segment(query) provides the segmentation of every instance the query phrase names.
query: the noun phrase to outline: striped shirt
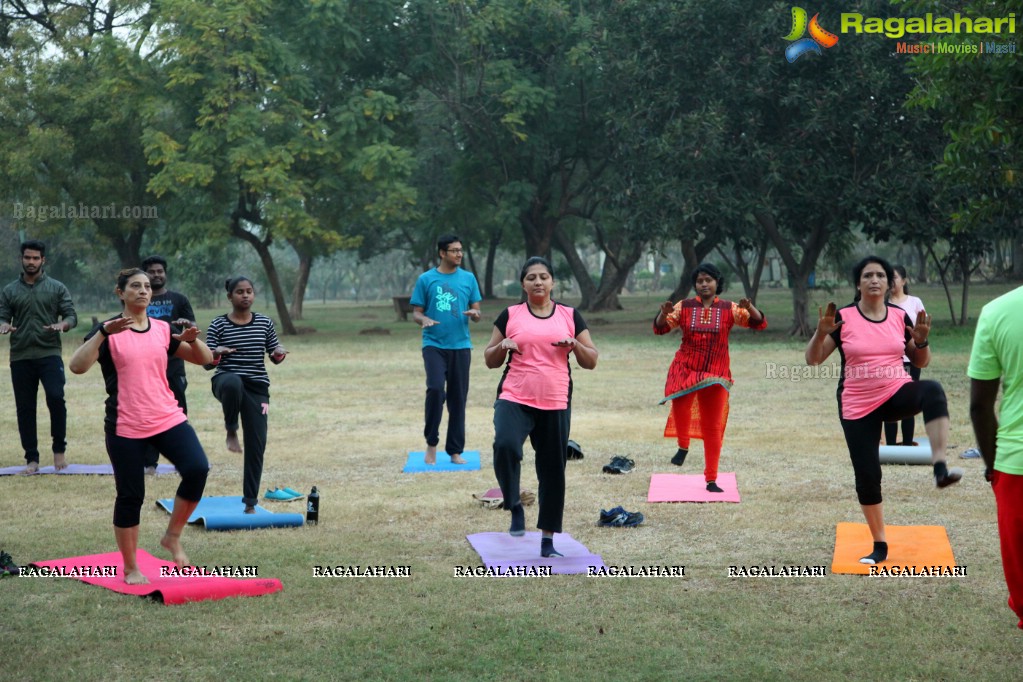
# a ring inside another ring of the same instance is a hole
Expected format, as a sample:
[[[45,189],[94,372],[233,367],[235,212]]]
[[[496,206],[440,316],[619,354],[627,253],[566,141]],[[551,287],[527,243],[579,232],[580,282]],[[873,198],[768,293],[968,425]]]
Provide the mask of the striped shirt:
[[[211,323],[207,331],[206,343],[212,349],[222,346],[233,348],[234,352],[220,356],[214,376],[224,372],[234,373],[245,379],[269,385],[269,378],[265,368],[264,353],[269,356],[279,344],[272,319],[258,313],[252,313],[252,318],[248,324],[240,325],[230,320],[227,314],[216,317]]]

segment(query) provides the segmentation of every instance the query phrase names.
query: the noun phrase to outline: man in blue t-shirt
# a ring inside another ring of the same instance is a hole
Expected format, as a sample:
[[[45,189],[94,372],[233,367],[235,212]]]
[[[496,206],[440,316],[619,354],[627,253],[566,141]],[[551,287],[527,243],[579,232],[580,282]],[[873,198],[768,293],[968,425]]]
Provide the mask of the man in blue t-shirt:
[[[425,427],[424,434],[427,444],[425,463],[435,465],[440,426],[445,402],[448,409],[448,425],[445,450],[454,464],[462,464],[465,438],[465,412],[472,347],[468,322],[480,320],[480,292],[475,275],[460,268],[464,248],[456,235],[443,235],[438,241],[439,265],[419,276],[410,302],[413,308],[413,318],[422,328],[422,351],[426,373]]]

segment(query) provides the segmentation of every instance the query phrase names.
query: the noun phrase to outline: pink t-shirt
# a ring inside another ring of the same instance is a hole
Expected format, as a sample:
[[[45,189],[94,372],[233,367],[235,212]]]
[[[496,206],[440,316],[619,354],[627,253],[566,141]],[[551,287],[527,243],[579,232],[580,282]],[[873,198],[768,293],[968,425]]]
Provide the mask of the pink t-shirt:
[[[838,310],[835,321],[841,319],[844,323],[832,334],[842,358],[842,373],[838,387],[838,398],[842,419],[858,419],[868,415],[894,395],[903,385],[912,381],[902,364],[905,347],[910,337],[905,328],[908,323],[906,313],[899,307],[888,304],[885,320],[877,321],[866,318],[855,303]]]
[[[179,343],[171,338],[170,326],[165,322],[149,317],[150,329],[143,331],[128,329],[105,339],[100,349],[100,363],[103,368],[109,397],[107,401],[108,420],[114,415],[116,419],[115,434],[126,438],[144,438],[161,433],[188,420],[168,385],[166,376],[168,357]]]
[[[586,327],[578,313],[572,308],[556,303],[550,317],[542,318],[534,316],[525,302],[506,308],[507,320],[505,325],[504,313],[494,322],[507,339],[514,340],[519,348],[518,352],[510,353],[504,375],[498,388],[497,398],[544,410],[566,410],[569,404],[571,381],[568,357],[571,351],[568,347],[553,346],[552,343],[581,333]]]
[[[919,313],[925,311],[922,301],[917,296],[907,295],[906,300],[900,303],[893,304],[904,310],[912,322],[910,323],[914,325]],[[904,355],[903,362],[908,364],[909,358]]]

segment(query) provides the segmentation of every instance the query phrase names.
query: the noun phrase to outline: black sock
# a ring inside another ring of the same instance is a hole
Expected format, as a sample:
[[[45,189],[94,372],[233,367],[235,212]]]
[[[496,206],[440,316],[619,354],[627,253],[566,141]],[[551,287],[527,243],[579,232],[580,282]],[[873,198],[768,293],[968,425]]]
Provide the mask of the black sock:
[[[944,461],[940,461],[933,464],[933,469],[936,479],[942,479],[946,478],[948,474],[947,463]]]
[[[510,534],[518,536],[523,535],[525,531],[525,526],[524,511],[523,507],[520,503],[511,508],[511,524],[509,530]]]
[[[716,481],[708,481],[706,487],[707,492],[720,493],[724,492],[723,489],[716,485]]]
[[[869,555],[860,559],[860,563],[867,564],[875,564],[883,562],[887,559],[888,551],[888,547],[886,542],[873,542],[873,552]]]
[[[541,540],[541,557],[562,557],[564,556],[553,547],[553,538],[543,537]]]

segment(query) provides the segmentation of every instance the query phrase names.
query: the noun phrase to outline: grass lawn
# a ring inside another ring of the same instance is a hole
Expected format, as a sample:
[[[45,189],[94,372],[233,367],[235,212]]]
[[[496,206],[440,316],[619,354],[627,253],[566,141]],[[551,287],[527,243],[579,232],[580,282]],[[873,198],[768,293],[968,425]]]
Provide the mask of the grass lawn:
[[[487,370],[481,356],[495,316],[511,301],[483,302],[484,320],[475,327],[467,447],[482,452],[482,472],[402,475],[406,452],[422,449],[423,372],[417,326],[396,320],[391,304],[307,306],[302,326],[316,331],[284,340],[291,353],[284,365],[272,367],[270,430],[262,488],[321,489],[320,525],[297,529],[218,533],[188,528],[182,540],[194,563],[208,566],[256,565],[260,576],[280,578],[286,589],[274,595],[168,607],[60,578],[0,580],[0,618],[8,631],[0,651],[0,673],[8,680],[333,679],[773,679],[1018,680],[1023,669],[1023,636],[1006,606],[993,497],[979,461],[958,458],[973,442],[968,416],[966,367],[973,328],[950,329],[941,288],[913,288],[934,311],[933,360],[922,376],[941,381],[949,398],[952,426],[948,460],[967,471],[960,485],[936,491],[929,466],[885,466],[885,518],[890,525],[944,525],[965,578],[876,578],[830,574],[836,523],[862,521],[836,408],[834,378],[779,378],[777,367],[803,368],[803,342],[784,335],[792,311],[787,290],[765,290],[759,303],[774,326],[760,335],[737,329],[732,338],[733,393],[720,470],[737,472],[741,504],[648,504],[646,495],[651,473],[680,473],[668,463],[676,445],[661,436],[668,408],[656,405],[679,337],[654,337],[649,327],[658,299],[627,296],[624,311],[586,315],[601,356],[596,371],[574,370],[573,436],[586,459],[569,462],[565,530],[612,566],[685,565],[683,578],[455,578],[455,568],[480,563],[465,534],[508,529],[507,512],[482,509],[470,496],[496,485],[491,467],[492,405],[500,370]],[[20,563],[116,550],[110,523],[115,484],[109,476],[0,476],[0,546]],[[212,462],[207,495],[241,495],[241,456],[226,452],[221,412],[203,369],[189,366],[189,416]],[[103,388],[98,366],[83,376],[67,375],[70,462],[106,463],[102,432]],[[22,463],[5,343],[0,342],[0,467]],[[150,478],[139,546],[164,559],[158,543],[167,519],[152,501],[174,495],[177,477]],[[827,565],[828,576],[814,578],[728,578],[729,566]],[[315,578],[312,568],[326,565],[411,566],[411,578]],[[596,527],[599,510],[619,505],[646,514],[646,523],[634,530]],[[618,453],[636,460],[635,472],[620,477],[601,474],[601,466]],[[983,303],[1012,287],[978,286],[970,292],[973,319]],[[702,446],[696,442],[682,473],[702,472]],[[812,305],[850,300],[845,292],[818,292]],[[84,325],[65,337],[65,362],[84,333]],[[48,412],[40,399],[40,439],[47,451]],[[527,460],[522,484],[535,490],[535,477]],[[199,311],[202,326],[224,310]],[[536,506],[527,508],[527,527],[535,521]],[[273,312],[265,298],[256,309]]]

